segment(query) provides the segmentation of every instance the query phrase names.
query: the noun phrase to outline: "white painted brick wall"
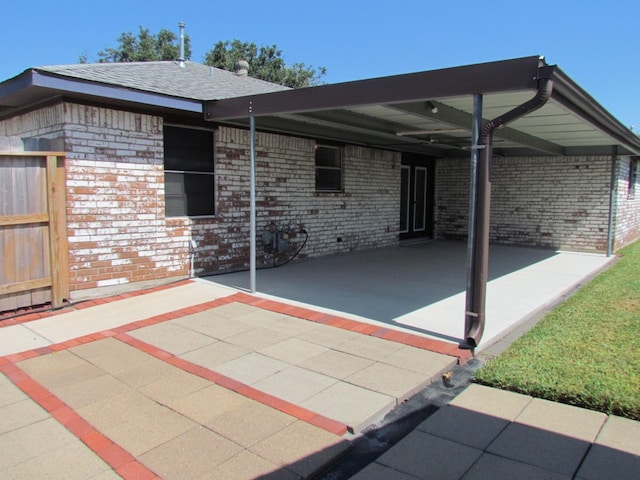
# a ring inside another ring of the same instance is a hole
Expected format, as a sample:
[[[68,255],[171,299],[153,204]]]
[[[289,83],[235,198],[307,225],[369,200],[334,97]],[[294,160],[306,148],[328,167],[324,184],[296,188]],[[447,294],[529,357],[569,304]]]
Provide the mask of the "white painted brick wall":
[[[616,163],[617,174],[616,193],[617,198],[615,216],[615,248],[619,248],[639,238],[640,238],[640,174],[636,179],[635,186],[629,186],[631,159],[628,157],[620,157]]]
[[[582,251],[605,251],[608,225],[610,170],[610,157],[606,156],[591,157],[538,157],[494,158],[492,165],[492,199],[490,239],[496,243],[517,244]],[[443,159],[436,162],[436,237],[466,239],[468,213],[469,159]]]
[[[164,218],[164,191],[162,119],[156,116],[64,103],[0,121],[0,136],[64,138],[67,155],[67,212],[71,290],[141,281],[187,276],[190,268],[189,244],[192,237],[197,243],[195,258],[196,273],[203,274],[249,268],[249,132],[221,126],[215,132],[216,180],[216,216],[199,218]],[[400,154],[356,146],[344,147],[344,193],[315,193],[314,140],[258,132],[256,137],[257,157],[257,236],[271,221],[292,225],[291,249],[276,259],[281,262],[289,258],[303,240],[302,227],[309,233],[309,240],[299,257],[312,257],[396,244],[399,224]],[[494,241],[580,250],[603,250],[606,239],[610,161],[608,157],[495,159],[493,169],[493,213],[491,237]],[[465,239],[467,232],[468,189],[468,159],[443,159],[436,162],[435,236]],[[631,238],[638,229],[638,192],[634,198],[623,199],[616,219],[620,238]],[[258,241],[259,264],[271,265],[273,258]],[[619,195],[622,195],[625,163],[621,161]]]

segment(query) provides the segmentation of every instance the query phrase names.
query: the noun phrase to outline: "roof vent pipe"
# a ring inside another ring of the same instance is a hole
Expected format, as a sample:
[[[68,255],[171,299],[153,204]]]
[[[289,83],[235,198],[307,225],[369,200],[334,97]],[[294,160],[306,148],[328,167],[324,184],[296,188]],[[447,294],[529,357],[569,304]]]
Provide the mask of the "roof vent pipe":
[[[234,66],[235,74],[238,76],[244,77],[248,76],[249,67],[249,63],[245,60],[241,59],[236,62]]]
[[[181,68],[185,68],[185,52],[184,33],[185,23],[180,21],[178,25],[179,27],[179,54],[178,63]]]
[[[475,348],[479,343],[483,334],[485,325],[486,287],[488,279],[489,235],[490,219],[490,198],[491,194],[490,167],[492,157],[493,135],[495,130],[542,107],[551,97],[553,86],[552,74],[554,68],[545,66],[538,69],[538,89],[535,97],[485,124],[479,135],[478,144],[481,153],[478,160],[476,205],[477,215],[476,231],[473,248],[474,267],[472,277],[466,294],[472,298],[466,304],[472,306],[471,310],[466,312],[465,330],[465,340],[468,347]]]

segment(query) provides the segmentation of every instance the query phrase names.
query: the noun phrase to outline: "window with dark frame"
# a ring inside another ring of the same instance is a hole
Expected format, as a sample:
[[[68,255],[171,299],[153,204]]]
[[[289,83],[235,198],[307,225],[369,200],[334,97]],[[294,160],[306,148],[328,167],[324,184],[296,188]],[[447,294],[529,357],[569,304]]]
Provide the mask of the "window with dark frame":
[[[195,216],[215,215],[214,192],[215,183],[214,168],[214,133],[210,130],[198,129],[165,125],[163,134],[164,142],[165,200],[165,217]]]
[[[343,192],[343,172],[342,151],[341,147],[328,145],[323,145],[317,144],[315,151],[315,187],[317,192]]]
[[[640,163],[640,158],[632,158],[630,162],[629,180],[628,189],[628,193],[633,196],[636,192],[637,185],[639,177]]]

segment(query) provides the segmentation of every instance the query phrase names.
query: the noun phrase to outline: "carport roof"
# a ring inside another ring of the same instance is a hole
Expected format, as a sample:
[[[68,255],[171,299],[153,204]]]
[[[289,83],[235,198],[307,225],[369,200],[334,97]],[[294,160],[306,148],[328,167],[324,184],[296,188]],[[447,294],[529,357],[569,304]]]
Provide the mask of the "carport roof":
[[[551,100],[540,109],[495,132],[493,152],[498,155],[535,154],[539,155],[610,154],[615,146],[620,154],[640,154],[640,139],[616,119],[556,66],[548,66],[540,56],[516,59],[286,91],[205,102],[205,116],[207,120],[246,124],[249,115],[255,116],[258,127],[280,131],[392,149],[443,156],[461,156],[471,145],[471,131],[474,94],[483,94],[483,118],[488,121],[531,99],[537,91],[537,80],[543,76],[550,77],[554,83]]]
[[[45,102],[63,98],[169,114],[187,115],[216,123],[246,126],[253,115],[260,130],[307,136],[323,141],[334,141],[439,156],[466,156],[471,143],[473,94],[483,94],[483,118],[488,121],[529,100],[536,92],[538,78],[543,75],[552,78],[554,85],[550,101],[538,110],[495,132],[493,152],[497,155],[533,155],[611,154],[616,147],[618,154],[640,155],[640,139],[607,111],[557,66],[549,66],[538,55],[516,59],[291,90],[284,87],[191,62],[182,69],[174,62],[78,65],[34,68],[0,84],[0,118],[26,108],[35,108]]]

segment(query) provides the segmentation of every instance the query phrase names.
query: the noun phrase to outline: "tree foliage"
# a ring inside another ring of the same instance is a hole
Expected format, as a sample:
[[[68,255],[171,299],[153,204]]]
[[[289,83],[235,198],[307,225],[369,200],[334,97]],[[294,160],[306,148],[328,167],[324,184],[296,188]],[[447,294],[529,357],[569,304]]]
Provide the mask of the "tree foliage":
[[[238,39],[231,41],[220,41],[205,55],[204,64],[227,70],[233,71],[237,60],[246,60],[249,65],[249,75],[256,78],[294,88],[300,88],[319,84],[321,79],[326,73],[326,69],[322,67],[314,68],[303,63],[297,63],[287,66],[282,56],[282,51],[275,45],[258,47],[254,42],[242,42]]]
[[[326,69],[322,67],[314,68],[303,63],[295,63],[289,66],[285,64],[282,52],[276,45],[258,47],[254,42],[242,42],[238,39],[231,41],[219,41],[205,55],[204,64],[234,72],[235,65],[238,60],[246,60],[249,65],[249,76],[294,88],[299,88],[321,84],[321,79],[326,73]],[[177,35],[170,30],[162,29],[155,35],[147,29],[140,26],[137,36],[129,32],[122,33],[117,39],[118,45],[114,48],[107,48],[97,54],[99,63],[120,62],[170,61],[176,61],[179,56],[179,40]],[[185,61],[191,58],[191,46],[189,36],[185,34]],[[86,51],[79,56],[79,63],[88,63],[88,56]]]
[[[107,48],[103,51],[98,52],[98,63],[119,62],[133,62],[177,60],[179,56],[179,40],[177,35],[171,31],[166,29],[161,29],[157,34],[153,34],[147,29],[140,26],[137,36],[129,32],[122,33],[118,38],[118,46],[115,48]],[[185,60],[189,60],[191,56],[190,39],[185,34],[184,51]],[[79,59],[82,63],[83,56]],[[84,58],[86,61],[86,54]]]

